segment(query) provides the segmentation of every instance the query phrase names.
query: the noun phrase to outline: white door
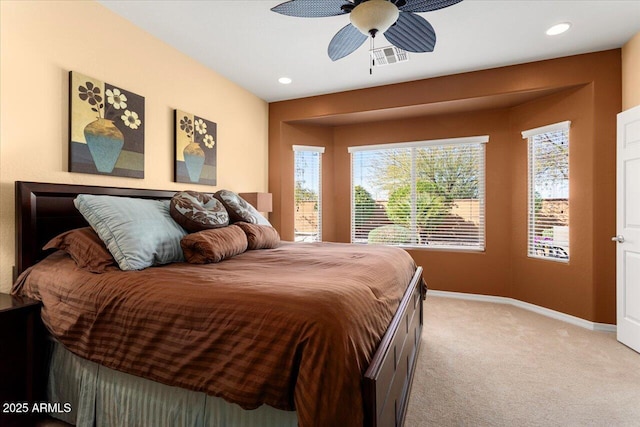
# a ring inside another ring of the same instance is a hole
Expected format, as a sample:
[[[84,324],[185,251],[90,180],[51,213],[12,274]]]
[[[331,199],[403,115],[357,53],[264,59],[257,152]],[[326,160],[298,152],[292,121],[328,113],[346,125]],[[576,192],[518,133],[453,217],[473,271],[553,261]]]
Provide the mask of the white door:
[[[636,351],[640,352],[640,105],[618,114],[617,129],[617,235],[612,240],[617,241],[617,336],[618,340]]]

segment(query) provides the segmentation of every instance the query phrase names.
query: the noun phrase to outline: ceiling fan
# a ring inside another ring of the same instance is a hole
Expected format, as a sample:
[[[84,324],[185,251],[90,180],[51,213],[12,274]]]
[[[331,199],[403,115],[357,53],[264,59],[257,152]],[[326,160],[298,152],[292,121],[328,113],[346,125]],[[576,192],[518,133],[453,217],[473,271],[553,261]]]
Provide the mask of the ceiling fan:
[[[353,52],[365,42],[370,35],[373,40],[377,33],[382,32],[387,40],[395,46],[410,52],[432,52],[435,46],[436,38],[435,31],[428,21],[415,13],[434,11],[456,4],[463,0],[290,0],[275,6],[270,10],[284,15],[298,17],[326,17],[350,14],[351,23],[339,30],[330,42],[328,49],[328,55],[334,61],[343,58]]]

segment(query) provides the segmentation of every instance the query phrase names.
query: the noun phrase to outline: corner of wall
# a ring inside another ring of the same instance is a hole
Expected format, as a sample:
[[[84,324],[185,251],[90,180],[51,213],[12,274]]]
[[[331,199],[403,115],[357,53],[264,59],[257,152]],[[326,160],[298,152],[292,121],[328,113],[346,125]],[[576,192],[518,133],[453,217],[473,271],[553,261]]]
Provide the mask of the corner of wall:
[[[624,111],[640,104],[640,32],[637,32],[622,48],[622,110]]]

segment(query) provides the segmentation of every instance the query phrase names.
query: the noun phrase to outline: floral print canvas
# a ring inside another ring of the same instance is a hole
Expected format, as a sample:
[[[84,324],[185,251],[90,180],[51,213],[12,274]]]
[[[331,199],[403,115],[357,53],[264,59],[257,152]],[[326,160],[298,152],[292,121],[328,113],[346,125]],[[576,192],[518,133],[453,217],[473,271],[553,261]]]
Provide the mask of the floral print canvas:
[[[183,111],[175,110],[175,182],[190,183],[209,185],[216,185],[217,155],[217,127],[216,123]]]
[[[87,173],[140,178],[144,178],[144,151],[145,101],[144,97],[108,83],[71,71],[70,76],[70,126],[69,171]]]

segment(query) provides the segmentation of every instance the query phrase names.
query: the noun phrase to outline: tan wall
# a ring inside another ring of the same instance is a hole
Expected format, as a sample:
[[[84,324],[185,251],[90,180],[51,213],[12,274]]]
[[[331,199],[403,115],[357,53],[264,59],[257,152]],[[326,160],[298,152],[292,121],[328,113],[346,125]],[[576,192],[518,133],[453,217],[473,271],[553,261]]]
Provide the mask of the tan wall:
[[[617,49],[602,52],[367,89],[270,104],[269,150],[270,166],[269,186],[275,200],[271,220],[284,237],[292,234],[293,180],[293,159],[289,152],[301,134],[290,131],[302,121],[308,135],[316,121],[315,132],[324,134],[323,143],[332,150],[334,172],[331,185],[325,182],[323,196],[332,198],[333,210],[324,209],[323,215],[333,214],[331,240],[348,242],[350,231],[350,159],[347,146],[483,135],[489,135],[486,158],[486,251],[473,253],[431,250],[409,250],[419,265],[423,266],[425,279],[433,289],[512,297],[597,322],[615,323],[615,246],[609,241],[615,230],[615,117],[621,108],[621,51]],[[571,119],[570,165],[571,171],[571,261],[567,264],[533,259],[526,257],[527,201],[526,143],[521,136],[520,131]],[[541,93],[522,101],[500,105],[496,100],[514,99],[515,94]],[[415,109],[431,112],[418,117],[398,117],[399,110],[415,116]],[[377,121],[357,123],[368,114],[375,114]]]
[[[626,110],[635,106],[640,105],[640,31],[626,43],[622,48],[622,111]]]
[[[1,24],[0,43],[1,62],[0,77],[1,110],[0,151],[0,291],[8,293],[14,262],[14,181],[19,180],[160,189],[214,191],[214,187],[173,183],[173,109],[179,109],[199,115],[218,123],[218,188],[227,188],[238,191],[266,191],[268,175],[268,108],[267,103],[208,69],[93,1],[13,1],[1,0],[0,5]],[[68,74],[71,70],[112,83],[145,97],[146,129],[145,142],[145,179],[119,178],[68,172]]]

